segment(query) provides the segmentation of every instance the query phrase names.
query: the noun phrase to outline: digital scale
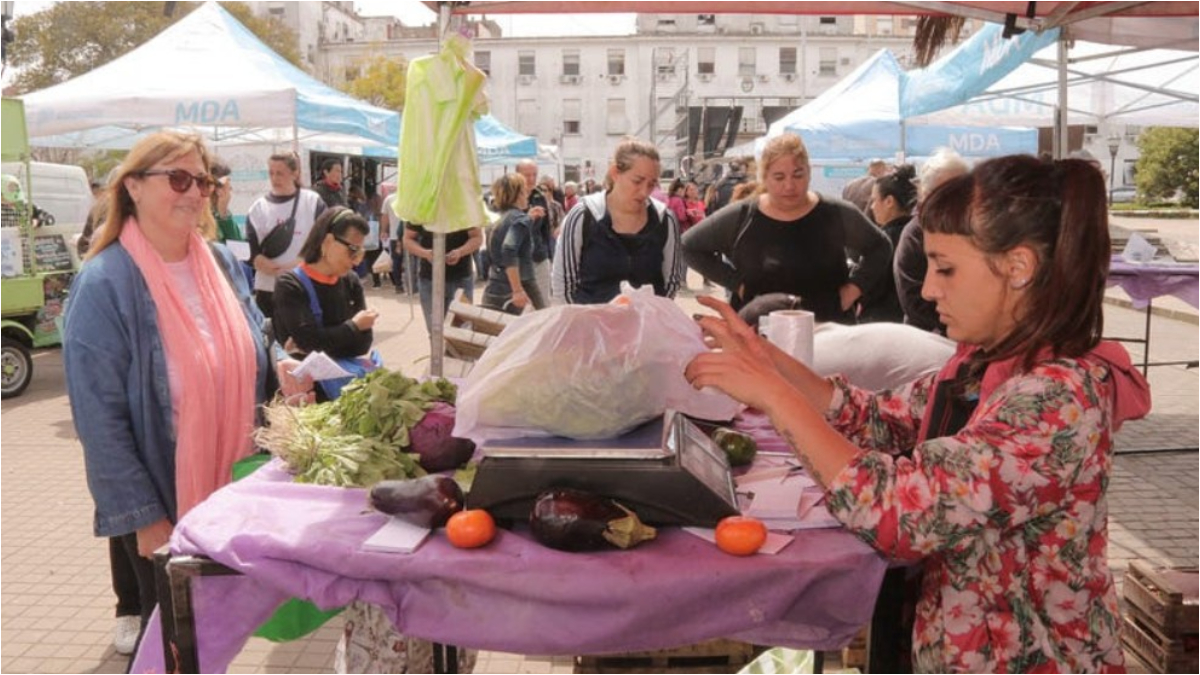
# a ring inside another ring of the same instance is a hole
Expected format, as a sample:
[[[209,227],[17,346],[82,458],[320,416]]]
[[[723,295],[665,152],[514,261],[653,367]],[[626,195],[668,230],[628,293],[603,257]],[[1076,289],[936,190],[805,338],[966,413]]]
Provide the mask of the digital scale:
[[[484,508],[496,518],[527,522],[534,502],[539,494],[551,488],[573,488],[611,499],[635,511],[642,521],[659,525],[714,526],[720,519],[738,513],[736,494],[727,457],[711,438],[684,415],[671,411],[617,438],[587,441],[558,437],[535,437],[490,441],[482,446],[483,455],[467,499],[467,508]]]

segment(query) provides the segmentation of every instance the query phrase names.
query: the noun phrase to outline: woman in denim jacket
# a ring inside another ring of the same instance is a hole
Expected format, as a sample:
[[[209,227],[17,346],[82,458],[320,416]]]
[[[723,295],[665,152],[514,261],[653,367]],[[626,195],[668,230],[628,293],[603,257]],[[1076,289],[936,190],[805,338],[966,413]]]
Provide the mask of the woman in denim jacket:
[[[75,428],[83,446],[88,484],[95,503],[94,535],[120,538],[135,563],[144,623],[156,601],[150,555],[167,543],[175,523],[185,513],[230,479],[231,464],[250,453],[256,403],[265,395],[267,357],[261,331],[262,318],[249,299],[249,290],[230,253],[221,247],[210,247],[201,236],[216,228],[207,200],[213,188],[209,154],[199,136],[158,132],[136,145],[118,170],[108,194],[107,219],[93,240],[87,260],[72,285],[64,321],[64,363]]]

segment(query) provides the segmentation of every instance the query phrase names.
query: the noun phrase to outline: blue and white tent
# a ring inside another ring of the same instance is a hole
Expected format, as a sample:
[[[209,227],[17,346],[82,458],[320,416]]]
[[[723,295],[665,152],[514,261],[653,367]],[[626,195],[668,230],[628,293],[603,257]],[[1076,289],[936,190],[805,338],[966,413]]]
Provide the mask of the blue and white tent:
[[[900,113],[900,84],[904,72],[890,51],[882,49],[837,84],[809,103],[772,124],[766,139],[789,131],[801,136],[814,163],[841,162],[856,164],[876,158],[892,158],[902,152],[908,158],[930,156],[938,147],[948,147],[967,157],[987,157],[1018,153],[1031,153],[1037,151],[1037,134],[1036,129],[992,126],[914,125],[904,123]],[[762,138],[756,144],[761,148]]]

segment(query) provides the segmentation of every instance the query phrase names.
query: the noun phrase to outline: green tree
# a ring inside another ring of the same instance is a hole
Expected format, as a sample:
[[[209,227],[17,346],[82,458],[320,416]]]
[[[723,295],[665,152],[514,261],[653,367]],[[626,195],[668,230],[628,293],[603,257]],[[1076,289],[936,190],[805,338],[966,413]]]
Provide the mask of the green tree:
[[[407,68],[407,61],[401,56],[390,58],[379,54],[367,60],[365,65],[360,66],[360,74],[345,86],[346,93],[377,106],[398,112],[404,108]]]
[[[42,11],[16,19],[12,26],[15,38],[9,49],[10,66],[20,72],[14,82],[18,93],[26,93],[51,86],[93,70],[133,50],[199,6],[196,2],[179,3],[172,16],[164,16],[164,2],[57,2]],[[275,51],[294,64],[299,64],[294,32],[277,20],[254,17],[247,5],[241,2],[228,2],[221,5]]]
[[[1137,162],[1135,180],[1138,193],[1151,200],[1165,200],[1173,198],[1179,190],[1182,194],[1182,201],[1186,205],[1195,209],[1200,201],[1198,194],[1200,179],[1200,132],[1196,129],[1189,129],[1169,127],[1152,127],[1145,130],[1138,139],[1140,156]]]

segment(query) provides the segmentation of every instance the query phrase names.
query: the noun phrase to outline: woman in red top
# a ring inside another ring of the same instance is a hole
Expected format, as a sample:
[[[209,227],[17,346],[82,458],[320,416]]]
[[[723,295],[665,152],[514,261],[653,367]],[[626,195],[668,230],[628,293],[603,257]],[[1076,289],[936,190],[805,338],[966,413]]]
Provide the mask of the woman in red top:
[[[1102,341],[1102,304],[1110,254],[1104,178],[1096,167],[1082,160],[1042,161],[1029,155],[990,160],[937,188],[924,203],[921,223],[930,264],[923,290],[960,349],[941,372],[892,391],[867,392],[837,376],[825,380],[762,339],[721,301],[699,298],[722,315],[699,320],[721,349],[695,358],[685,373],[695,387],[714,386],[767,413],[814,479],[826,489],[829,509],[847,528],[891,559],[924,562],[924,577],[912,636],[915,672],[1122,672],[1117,598],[1107,560],[1107,488],[1112,464],[1113,435],[1123,421],[1143,416],[1149,409],[1149,388],[1120,345]]]

